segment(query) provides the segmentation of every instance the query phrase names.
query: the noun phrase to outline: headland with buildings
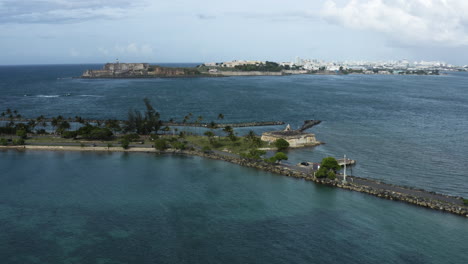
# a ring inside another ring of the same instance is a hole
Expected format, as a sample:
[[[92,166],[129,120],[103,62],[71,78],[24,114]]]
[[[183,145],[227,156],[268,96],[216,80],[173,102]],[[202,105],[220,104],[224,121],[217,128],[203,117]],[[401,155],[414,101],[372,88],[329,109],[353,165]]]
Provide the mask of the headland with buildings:
[[[124,63],[118,62],[105,64],[103,68],[99,70],[86,70],[80,78],[162,78],[166,77],[170,78],[183,77],[217,77],[240,76],[279,76],[299,74],[335,75],[358,74],[407,75],[438,75],[442,72],[453,71],[468,71],[468,65],[462,66],[458,66],[436,61],[430,62],[426,61],[412,62],[404,60],[380,62],[360,61],[329,62],[315,59],[305,59],[297,58],[291,62],[279,62],[248,60],[237,60],[226,62],[207,62],[195,67],[164,67],[147,63]]]

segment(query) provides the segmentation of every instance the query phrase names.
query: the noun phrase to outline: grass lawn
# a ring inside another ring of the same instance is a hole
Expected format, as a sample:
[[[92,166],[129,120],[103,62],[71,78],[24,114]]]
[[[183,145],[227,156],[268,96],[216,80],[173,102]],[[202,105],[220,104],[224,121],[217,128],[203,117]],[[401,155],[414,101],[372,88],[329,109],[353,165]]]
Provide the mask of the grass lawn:
[[[250,142],[247,142],[244,137],[239,137],[237,141],[232,141],[227,137],[215,137],[212,139],[212,143],[210,143],[209,138],[205,136],[195,136],[192,135],[184,137],[187,142],[200,147],[200,148],[207,147],[215,150],[226,151],[233,153],[239,154],[248,152],[249,150],[255,148],[251,146]],[[263,141],[261,147],[268,147],[268,143]]]

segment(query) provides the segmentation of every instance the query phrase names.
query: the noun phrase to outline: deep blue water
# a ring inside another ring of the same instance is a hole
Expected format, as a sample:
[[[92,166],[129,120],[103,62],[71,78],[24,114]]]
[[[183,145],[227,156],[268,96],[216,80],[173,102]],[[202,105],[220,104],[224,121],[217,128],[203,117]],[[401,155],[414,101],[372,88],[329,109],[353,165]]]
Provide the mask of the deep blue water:
[[[0,152],[0,227],[0,258],[3,263],[232,263],[468,263],[466,248],[468,228],[466,219],[351,192],[318,186],[310,183],[219,162],[185,157],[164,157],[141,154],[111,154],[27,152]],[[290,162],[318,161],[329,155],[338,157],[345,154],[359,162],[352,170],[354,175],[456,195],[468,197],[468,175],[464,167],[468,150],[468,74],[459,73],[437,76],[308,76],[114,80],[84,80],[70,78],[89,68],[99,68],[103,65],[63,65],[59,66],[24,66],[0,67],[0,109],[16,109],[25,117],[60,115],[74,117],[124,119],[129,108],[143,109],[142,98],[148,97],[164,118],[180,120],[191,111],[195,117],[202,115],[205,121],[215,120],[218,114],[223,112],[226,122],[282,120],[297,128],[306,119],[318,119],[324,122],[311,130],[324,145],[317,147],[289,151]],[[273,128],[261,127],[253,129],[259,133]],[[249,129],[238,129],[242,134]]]

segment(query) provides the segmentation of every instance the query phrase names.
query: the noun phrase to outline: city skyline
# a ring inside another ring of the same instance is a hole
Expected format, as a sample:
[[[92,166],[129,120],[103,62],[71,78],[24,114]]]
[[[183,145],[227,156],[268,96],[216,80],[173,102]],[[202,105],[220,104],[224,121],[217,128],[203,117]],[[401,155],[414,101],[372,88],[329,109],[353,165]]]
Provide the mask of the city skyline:
[[[129,62],[192,62],[229,61],[243,59],[278,61],[289,61],[297,56],[329,61],[385,61],[406,59],[410,61],[441,61],[462,66],[468,64],[468,55],[464,52],[468,46],[468,2],[460,0],[395,1],[377,0],[338,0],[318,1],[293,0],[287,3],[279,0],[265,1],[238,1],[229,4],[211,0],[195,3],[185,0],[166,2],[142,0],[129,1],[121,0],[76,1],[66,0],[46,0],[36,1],[0,0],[0,48],[4,51],[0,55],[0,65],[27,64],[50,64],[103,63],[118,59]]]

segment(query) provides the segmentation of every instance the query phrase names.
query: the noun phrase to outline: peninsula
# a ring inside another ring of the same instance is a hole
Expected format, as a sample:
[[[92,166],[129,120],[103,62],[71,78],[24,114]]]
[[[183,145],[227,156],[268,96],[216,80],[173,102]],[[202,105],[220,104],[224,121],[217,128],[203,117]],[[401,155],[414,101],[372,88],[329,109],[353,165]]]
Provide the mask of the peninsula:
[[[86,70],[81,76],[81,78],[91,79],[100,78],[157,78],[198,77],[217,77],[240,76],[278,76],[304,74],[331,75],[363,74],[400,75],[439,75],[439,71],[457,70],[465,70],[465,68],[449,68],[441,66],[442,64],[431,64],[413,65],[403,62],[399,64],[351,64],[332,62],[328,63],[316,61],[304,60],[299,60],[296,62],[283,62],[236,60],[236,61],[216,63],[204,63],[195,67],[164,67],[147,63],[122,63],[118,61],[114,63],[106,63],[102,69]]]
[[[25,121],[17,111],[8,109],[1,114],[10,120],[0,127],[0,151],[18,150],[91,151],[143,152],[161,154],[192,155],[229,162],[240,165],[330,186],[363,193],[386,199],[393,200],[468,217],[468,199],[385,183],[371,179],[348,175],[345,170],[341,173],[341,165],[354,163],[349,160],[339,161],[332,157],[326,157],[319,163],[302,162],[296,165],[281,162],[289,159],[283,151],[291,147],[303,147],[321,144],[315,139],[315,135],[304,131],[321,122],[316,120],[307,120],[299,130],[292,130],[289,126],[283,131],[265,132],[261,138],[252,131],[243,136],[238,136],[232,126],[218,124],[213,121],[204,126],[205,132],[201,135],[192,133],[182,127],[170,127],[179,123],[172,121],[165,124],[159,118],[159,114],[151,105],[148,99],[145,98],[146,112],[129,111],[128,120],[124,121],[112,120],[94,120],[90,122],[76,116],[74,126],[76,130],[72,130],[68,119],[59,116],[48,119],[43,116]],[[190,112],[181,122],[186,125],[193,116]],[[266,124],[262,122],[254,122],[249,125]],[[224,119],[224,115],[219,114],[218,119]],[[52,130],[46,128],[52,126]]]

